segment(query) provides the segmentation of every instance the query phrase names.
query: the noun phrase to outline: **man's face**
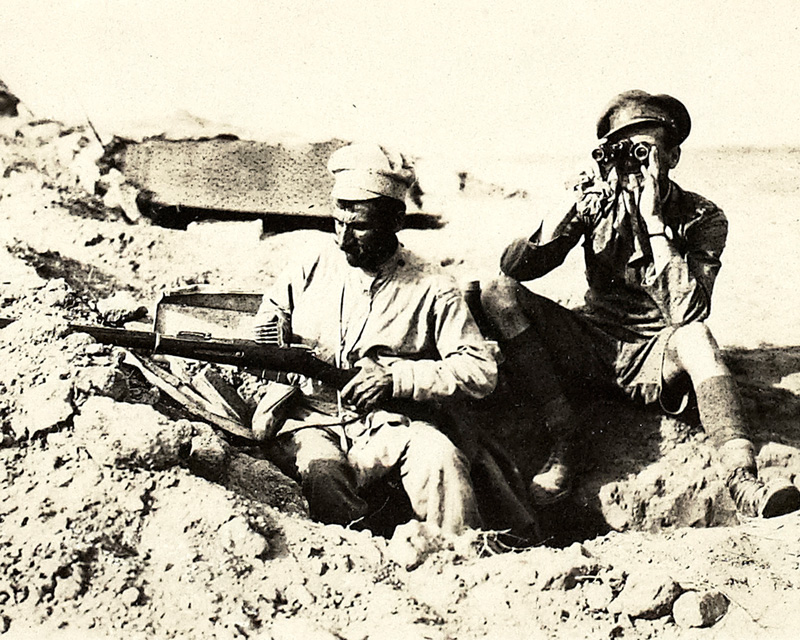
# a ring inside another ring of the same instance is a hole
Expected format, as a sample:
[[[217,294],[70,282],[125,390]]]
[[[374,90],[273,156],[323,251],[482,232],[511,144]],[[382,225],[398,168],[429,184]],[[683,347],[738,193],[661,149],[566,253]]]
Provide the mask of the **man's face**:
[[[397,246],[395,229],[391,220],[387,220],[386,214],[377,212],[370,200],[353,203],[352,211],[341,209],[334,205],[334,211],[336,242],[340,249],[345,253],[348,263],[352,266],[368,270],[374,270],[387,260]]]

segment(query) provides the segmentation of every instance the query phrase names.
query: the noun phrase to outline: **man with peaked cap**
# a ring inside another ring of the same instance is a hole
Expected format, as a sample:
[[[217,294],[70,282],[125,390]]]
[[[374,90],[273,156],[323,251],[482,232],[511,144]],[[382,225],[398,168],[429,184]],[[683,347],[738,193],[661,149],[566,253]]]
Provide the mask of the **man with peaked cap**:
[[[332,191],[335,243],[296,268],[287,268],[264,298],[256,320],[256,340],[287,340],[313,348],[317,356],[342,368],[358,368],[358,373],[339,393],[311,381],[302,381],[302,393],[289,401],[287,416],[272,443],[300,480],[313,517],[323,522],[358,526],[369,513],[363,489],[393,470],[399,470],[402,486],[417,518],[454,535],[481,524],[465,455],[435,426],[436,404],[458,398],[483,398],[495,388],[497,371],[494,348],[482,338],[455,282],[402,246],[396,237],[404,222],[406,193],[415,180],[413,170],[402,156],[377,145],[355,144],[334,151],[327,166],[335,179]],[[262,412],[257,410],[253,429],[265,431],[260,424]]]
[[[617,95],[604,110],[597,124],[598,145],[592,155],[596,165],[575,186],[576,203],[552,232],[545,236],[541,225],[531,236],[514,241],[503,253],[500,266],[505,276],[488,286],[481,300],[500,337],[506,365],[534,402],[539,402],[554,444],[550,458],[531,483],[531,495],[540,504],[554,503],[568,494],[574,475],[575,441],[594,392],[610,385],[645,403],[658,403],[665,412],[678,414],[685,409],[690,391],[695,394],[703,428],[718,450],[718,472],[725,481],[736,506],[742,515],[772,517],[800,508],[800,491],[787,479],[766,485],[758,478],[754,453],[736,385],[705,322],[710,312],[712,292],[726,240],[728,224],[723,212],[709,200],[681,188],[668,177],[680,159],[681,145],[690,132],[691,122],[687,108],[674,97],[633,90]],[[531,292],[519,283],[542,276],[563,263],[569,251],[582,240],[588,287],[584,307],[574,312]]]

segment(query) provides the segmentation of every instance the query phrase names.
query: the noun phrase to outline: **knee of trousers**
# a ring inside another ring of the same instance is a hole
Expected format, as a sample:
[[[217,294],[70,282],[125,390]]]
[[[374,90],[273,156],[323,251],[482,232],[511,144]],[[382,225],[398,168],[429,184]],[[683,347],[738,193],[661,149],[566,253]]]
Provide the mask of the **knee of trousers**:
[[[723,367],[723,361],[721,352],[710,330],[704,322],[692,322],[676,329],[670,340],[670,345],[676,354],[681,365],[694,378],[719,373]],[[696,384],[700,379],[695,379]]]
[[[401,468],[402,483],[416,515],[421,519],[434,524],[451,533],[459,533],[465,528],[480,528],[481,520],[470,476],[469,464],[464,454],[444,435],[428,426],[429,431],[422,437],[412,439]]]
[[[520,284],[512,279],[502,275],[500,278],[490,281],[482,291],[481,296],[481,306],[486,318],[502,339],[513,337],[529,325],[526,309],[521,302],[525,297],[523,290],[528,291]]]
[[[481,285],[481,304],[484,310],[488,313],[500,312],[511,307],[516,306],[517,302],[517,288],[520,286],[518,282],[506,276],[500,276],[486,283]]]
[[[716,342],[708,326],[703,322],[697,321],[680,326],[676,328],[670,340],[671,345],[682,359],[692,358],[692,356],[714,354],[718,349]]]
[[[500,276],[486,284],[481,293],[481,305],[488,316],[493,319],[503,320],[521,315],[529,319],[533,319],[546,311],[545,306],[556,304],[546,298],[535,293],[519,282],[507,276]]]
[[[712,334],[705,322],[697,321],[682,325],[676,328],[672,339],[677,349],[683,346],[687,348],[699,345],[706,345],[714,342]]]
[[[325,459],[310,461],[302,475],[302,488],[309,505],[311,516],[315,519],[325,523],[347,524],[364,516],[367,512],[367,504],[357,493],[355,470],[344,461]]]
[[[295,432],[284,445],[289,455],[293,457],[296,467],[300,475],[304,476],[311,465],[318,462],[327,461],[338,463],[346,462],[346,456],[342,449],[337,437],[323,429],[310,428]]]
[[[463,452],[455,446],[447,436],[432,427],[425,424],[425,428],[418,428],[416,434],[410,440],[406,453],[402,473],[404,479],[408,479],[412,484],[427,484],[433,478],[446,480],[460,478],[467,478],[469,474],[469,464]]]

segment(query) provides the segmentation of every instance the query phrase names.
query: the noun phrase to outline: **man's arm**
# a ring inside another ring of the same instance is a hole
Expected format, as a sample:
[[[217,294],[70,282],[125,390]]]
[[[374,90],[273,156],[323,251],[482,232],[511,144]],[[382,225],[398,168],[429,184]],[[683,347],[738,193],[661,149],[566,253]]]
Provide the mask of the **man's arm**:
[[[460,292],[454,288],[449,288],[436,297],[432,311],[434,318],[435,343],[441,359],[399,360],[390,363],[388,368],[392,376],[392,396],[396,398],[408,398],[418,401],[442,399],[461,394],[475,398],[485,397],[495,389],[497,378],[496,347],[483,338]]]
[[[288,307],[281,305],[270,295],[265,295],[254,319],[253,336],[254,341],[263,344],[276,344],[281,347],[289,344],[291,333],[291,311]]]
[[[577,243],[584,232],[585,225],[583,219],[578,213],[578,207],[574,205],[547,239],[542,238],[542,225],[528,238],[522,238],[514,241],[504,251],[501,258],[501,269],[504,274],[520,282],[532,280],[543,276],[562,264],[568,254]]]
[[[602,176],[597,166],[593,166],[581,173],[572,189],[575,199],[575,203],[550,234],[543,234],[543,224],[530,237],[516,240],[507,247],[501,258],[501,269],[504,274],[520,282],[532,280],[543,276],[562,264],[571,250],[604,213],[616,188],[616,173],[607,178]]]
[[[308,284],[310,276],[318,266],[320,259],[318,255],[305,262],[300,262],[300,266],[284,269],[264,295],[253,322],[253,339],[258,343],[275,344],[277,339],[279,345],[284,346],[291,341],[291,327],[292,315],[295,304],[295,296],[304,291]]]
[[[693,214],[682,239],[673,237],[673,230],[667,226],[659,179],[661,160],[654,146],[650,151],[649,162],[643,167],[639,201],[639,213],[647,229],[653,260],[643,274],[642,284],[659,308],[666,322],[673,327],[705,319],[709,315],[714,282],[721,266],[720,257],[724,249],[727,235],[727,221],[721,210],[712,203],[695,195],[679,191],[677,200],[671,204],[679,210],[681,219],[688,213]]]

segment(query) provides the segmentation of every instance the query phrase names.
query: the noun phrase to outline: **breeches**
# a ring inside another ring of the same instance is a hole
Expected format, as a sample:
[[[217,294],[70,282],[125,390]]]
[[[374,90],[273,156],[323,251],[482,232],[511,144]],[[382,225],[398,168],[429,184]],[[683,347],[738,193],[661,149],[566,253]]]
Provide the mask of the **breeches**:
[[[360,490],[397,468],[405,491],[417,517],[440,527],[446,532],[459,533],[465,528],[481,526],[466,458],[447,437],[427,422],[410,420],[400,414],[378,411],[370,414],[363,422],[347,425],[348,437],[342,441],[340,429],[328,427],[303,428],[281,436],[278,441],[284,455],[293,460],[310,504],[312,515],[323,521],[346,524],[365,515],[366,504],[358,494]]]
[[[515,287],[516,301],[527,317],[548,355],[553,372],[562,382],[562,386],[581,396],[592,393],[592,389],[617,387],[632,399],[638,399],[648,404],[659,401],[666,412],[675,413],[684,407],[691,388],[686,380],[679,379],[666,390],[663,378],[663,366],[666,347],[674,329],[669,326],[649,337],[619,339],[593,317],[580,311],[571,310],[532,292],[522,285]]]

